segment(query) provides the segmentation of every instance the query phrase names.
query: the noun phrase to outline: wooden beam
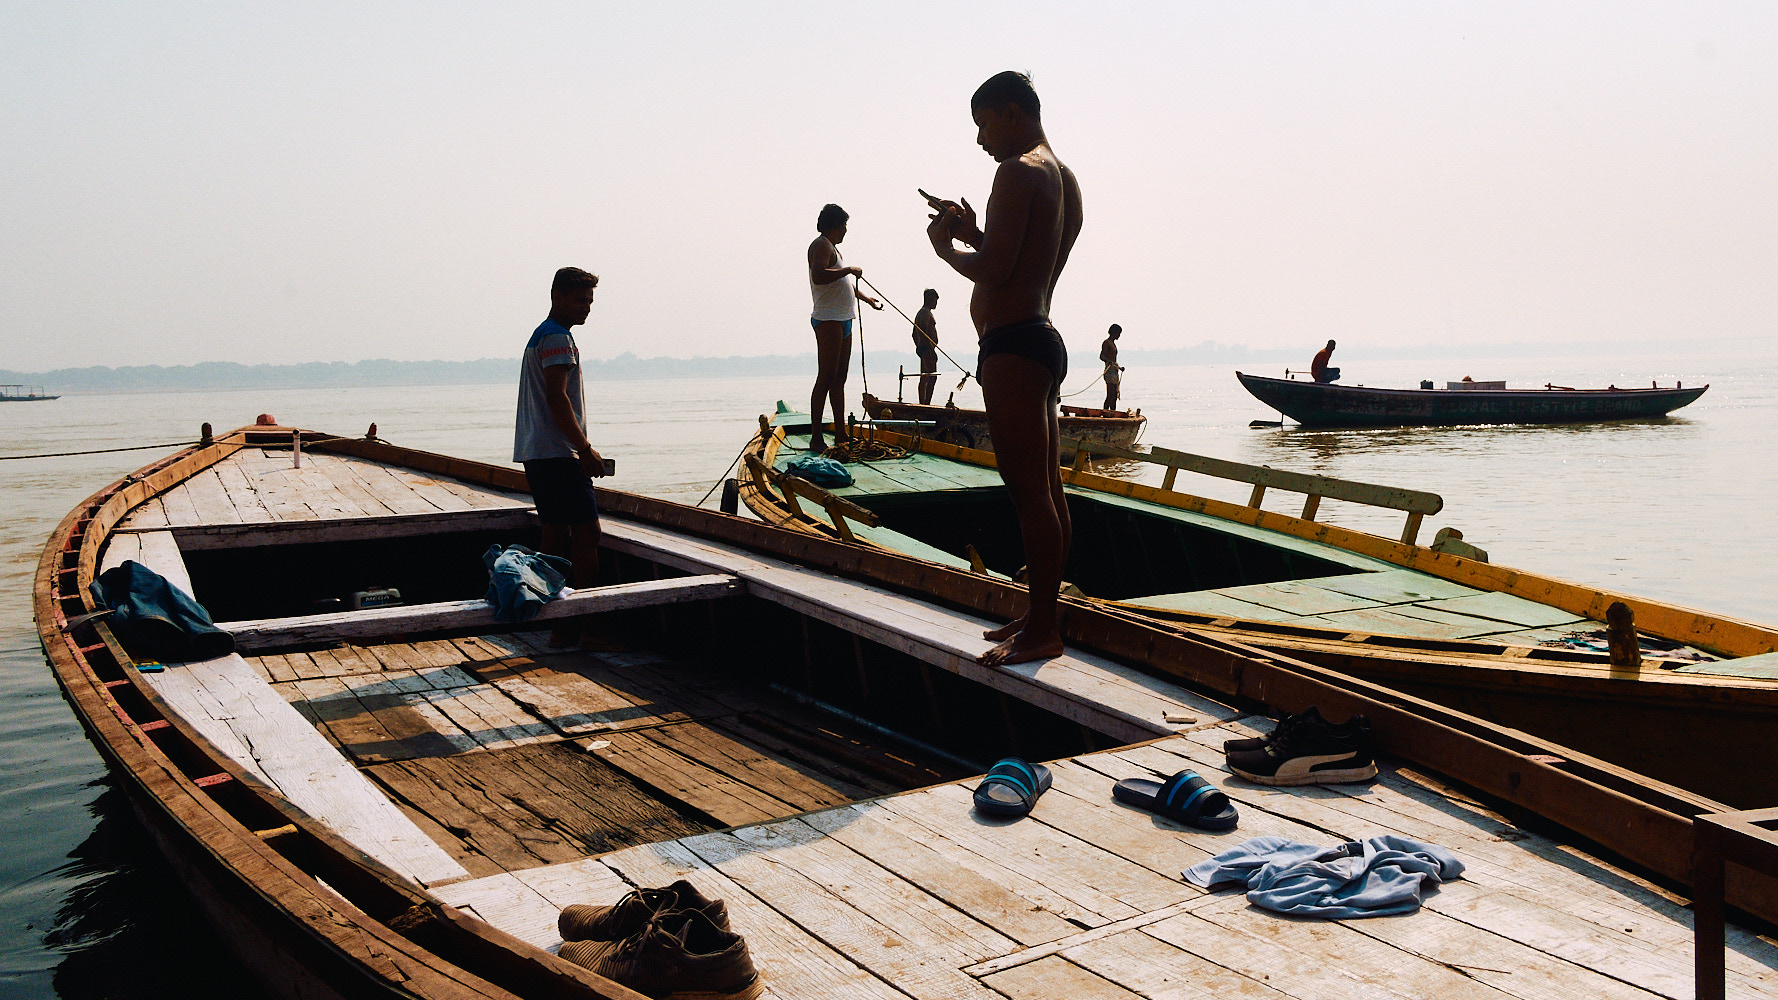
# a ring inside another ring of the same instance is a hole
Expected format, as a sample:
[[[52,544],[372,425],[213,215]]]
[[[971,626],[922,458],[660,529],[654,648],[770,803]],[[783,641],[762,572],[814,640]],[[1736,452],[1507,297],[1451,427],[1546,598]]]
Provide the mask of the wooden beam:
[[[117,529],[116,535],[153,531],[170,532],[184,551],[407,537],[475,531],[520,530],[537,524],[534,509],[528,506],[483,508],[460,511],[319,520],[210,524],[170,528]]]
[[[1433,493],[1276,469],[1191,454],[1154,446],[1146,453],[1075,439],[1063,439],[1063,446],[1095,454],[1162,465],[1168,467],[1168,477],[1162,489],[1171,489],[1173,473],[1178,469],[1254,485],[1256,495],[1262,495],[1265,487],[1420,514],[1437,514],[1443,507],[1442,497]],[[1075,472],[1083,471],[1077,459]]]
[[[480,599],[262,620],[221,623],[217,626],[233,634],[238,650],[251,651],[314,643],[355,642],[400,634],[473,628],[491,631],[520,628],[523,623],[497,622],[492,607]],[[549,620],[602,612],[737,596],[746,588],[731,574],[708,574],[699,576],[633,583],[578,590],[544,605],[534,620]]]

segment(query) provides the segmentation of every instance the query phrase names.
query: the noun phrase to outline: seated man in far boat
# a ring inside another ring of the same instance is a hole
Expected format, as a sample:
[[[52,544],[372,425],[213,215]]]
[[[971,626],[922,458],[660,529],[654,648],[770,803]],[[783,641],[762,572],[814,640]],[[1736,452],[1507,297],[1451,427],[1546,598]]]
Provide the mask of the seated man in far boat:
[[[927,232],[936,255],[975,285],[969,309],[980,341],[977,377],[982,389],[997,466],[1016,511],[1030,573],[1025,616],[985,635],[998,644],[977,659],[989,666],[1054,658],[1064,652],[1056,601],[1070,542],[1071,524],[1057,460],[1060,451],[1059,390],[1066,373],[1066,347],[1048,318],[1054,290],[1082,224],[1081,194],[1075,178],[1051,149],[1041,122],[1039,99],[1026,76],[1008,70],[989,79],[971,96],[970,111],[978,130],[977,143],[998,162],[983,227],[978,227],[972,206],[930,198],[934,211]]]
[[[935,319],[933,313],[940,298],[936,289],[929,288],[924,291],[924,305],[916,312],[913,322],[913,337],[917,356],[920,362],[921,376],[918,383],[918,400],[921,405],[930,405],[935,391],[938,355],[937,350],[938,340]]]
[[[1335,340],[1330,339],[1324,348],[1315,355],[1312,361],[1310,372],[1314,381],[1318,383],[1329,383],[1339,379],[1341,370],[1336,367],[1330,367],[1331,356],[1336,346]]]
[[[548,318],[536,328],[524,350],[515,426],[514,462],[522,463],[542,527],[542,549],[571,559],[570,583],[577,589],[596,585],[601,525],[591,479],[608,474],[603,457],[593,448],[585,430],[582,377],[578,349],[570,329],[587,321],[599,277],[579,268],[565,267],[556,272],[551,289],[551,308]],[[569,646],[579,639],[580,622],[570,621],[557,626],[550,640],[550,646]]]
[[[1121,388],[1121,372],[1125,369],[1118,362],[1118,343],[1122,330],[1121,325],[1113,323],[1109,328],[1108,334],[1101,347],[1100,359],[1105,365],[1103,377],[1106,388],[1105,401],[1102,408],[1107,411],[1116,410]]]

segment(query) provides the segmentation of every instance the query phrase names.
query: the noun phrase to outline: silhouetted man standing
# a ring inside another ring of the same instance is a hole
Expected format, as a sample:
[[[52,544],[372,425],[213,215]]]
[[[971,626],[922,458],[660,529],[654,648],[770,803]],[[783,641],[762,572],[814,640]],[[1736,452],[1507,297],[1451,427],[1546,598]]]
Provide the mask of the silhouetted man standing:
[[[936,323],[933,311],[936,307],[939,296],[935,289],[927,288],[924,294],[924,305],[916,313],[913,321],[915,350],[920,363],[921,378],[918,383],[918,401],[925,406],[931,403],[936,385],[936,375],[938,356]]]
[[[998,469],[1017,511],[1027,562],[1028,607],[1023,618],[985,634],[998,644],[978,659],[988,666],[1058,657],[1063,650],[1056,603],[1072,531],[1058,462],[1061,447],[1057,407],[1067,364],[1065,344],[1048,319],[1054,289],[1083,222],[1078,182],[1051,150],[1040,121],[1040,102],[1027,76],[1008,70],[989,79],[971,97],[971,114],[978,127],[977,143],[999,163],[986,210],[986,228],[979,228],[969,202],[936,201],[927,233],[938,256],[975,285],[969,309],[980,340],[977,378],[982,386]],[[954,240],[973,249],[957,250]]]

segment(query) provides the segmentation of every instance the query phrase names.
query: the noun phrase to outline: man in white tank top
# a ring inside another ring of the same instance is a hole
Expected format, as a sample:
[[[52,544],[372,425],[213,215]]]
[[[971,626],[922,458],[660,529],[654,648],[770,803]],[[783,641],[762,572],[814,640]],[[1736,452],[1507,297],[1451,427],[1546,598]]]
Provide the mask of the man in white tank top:
[[[877,299],[856,288],[855,278],[863,276],[861,268],[845,266],[836,245],[845,239],[849,214],[831,202],[823,207],[817,219],[818,236],[808,247],[809,280],[813,302],[811,321],[818,345],[818,373],[811,399],[811,451],[819,453],[826,449],[823,424],[825,406],[831,402],[834,417],[836,442],[847,440],[844,424],[844,387],[850,364],[852,327],[856,314],[856,301],[862,300],[878,311],[883,307]]]

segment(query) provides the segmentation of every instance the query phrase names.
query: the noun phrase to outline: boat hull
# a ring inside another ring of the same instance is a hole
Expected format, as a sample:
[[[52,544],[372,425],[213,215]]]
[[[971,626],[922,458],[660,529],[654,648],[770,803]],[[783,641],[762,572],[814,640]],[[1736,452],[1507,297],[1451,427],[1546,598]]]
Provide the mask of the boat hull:
[[[865,411],[875,419],[932,423],[935,437],[963,447],[992,450],[986,411],[881,400],[866,393],[862,400]],[[1081,415],[1064,412],[1059,417],[1061,437],[1109,447],[1128,448],[1135,444],[1148,418],[1137,413],[1118,413],[1114,415]],[[1064,456],[1072,456],[1072,450],[1064,450]]]
[[[1589,422],[1659,417],[1697,400],[1708,388],[1569,390],[1420,390],[1375,388],[1259,377],[1236,372],[1241,384],[1256,398],[1306,427],[1433,426],[1515,423],[1540,424]]]

